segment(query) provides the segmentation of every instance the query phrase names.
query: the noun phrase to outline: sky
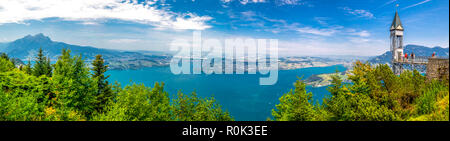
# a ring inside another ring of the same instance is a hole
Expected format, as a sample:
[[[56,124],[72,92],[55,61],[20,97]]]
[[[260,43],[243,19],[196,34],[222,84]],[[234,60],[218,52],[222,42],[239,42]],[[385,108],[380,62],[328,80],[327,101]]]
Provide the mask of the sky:
[[[284,56],[315,56],[338,55],[369,56],[379,55],[389,50],[389,28],[394,17],[395,11],[398,11],[405,30],[404,44],[413,44],[431,47],[438,46],[449,47],[449,0],[443,0],[0,0],[0,42],[10,42],[30,34],[42,33],[53,40],[78,45],[91,46],[101,48],[124,50],[168,51],[170,42],[176,39],[192,39],[193,31],[202,31],[202,39],[211,38],[222,40],[239,38],[270,39],[279,39],[279,55]]]

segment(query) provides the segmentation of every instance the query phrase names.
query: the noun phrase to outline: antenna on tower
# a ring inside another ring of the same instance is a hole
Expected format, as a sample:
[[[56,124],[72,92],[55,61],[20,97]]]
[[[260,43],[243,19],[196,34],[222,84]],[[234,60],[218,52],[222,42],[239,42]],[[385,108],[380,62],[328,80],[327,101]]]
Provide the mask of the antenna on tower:
[[[396,7],[396,11],[398,11],[399,5],[397,2]]]

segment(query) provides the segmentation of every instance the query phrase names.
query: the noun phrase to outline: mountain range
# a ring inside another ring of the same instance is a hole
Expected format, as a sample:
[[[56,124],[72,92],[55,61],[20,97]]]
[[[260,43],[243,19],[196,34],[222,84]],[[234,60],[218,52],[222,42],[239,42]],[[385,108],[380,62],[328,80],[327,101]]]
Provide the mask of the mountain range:
[[[0,52],[4,52],[13,58],[17,58],[25,62],[34,59],[40,47],[42,47],[46,56],[55,61],[61,54],[62,48],[70,49],[73,55],[82,55],[85,60],[89,62],[93,60],[97,54],[101,54],[111,69],[137,69],[145,67],[162,66],[168,66],[172,57],[169,53],[149,51],[123,51],[97,48],[89,46],[83,46],[73,45],[61,42],[53,41],[42,33],[34,35],[28,35],[20,39],[7,43],[0,43]],[[285,57],[279,59],[281,69],[294,69],[308,67],[320,67],[341,64],[348,67],[354,62],[355,58],[351,59],[339,57]],[[416,56],[430,56],[434,53],[441,57],[449,57],[449,48],[436,47],[432,48],[416,45],[406,45],[404,51],[406,54],[415,53]],[[390,64],[391,52],[388,51],[381,55],[362,59],[374,64]]]
[[[88,62],[94,59],[96,55],[101,54],[106,61],[112,69],[131,69],[143,67],[159,66],[163,66],[168,64],[171,57],[168,55],[164,55],[161,53],[157,55],[152,55],[149,53],[143,53],[126,51],[122,51],[106,49],[102,49],[89,46],[81,46],[68,44],[66,43],[53,41],[48,37],[41,33],[34,35],[28,35],[20,39],[7,43],[0,43],[0,52],[5,52],[11,57],[20,59],[24,61],[31,60],[35,57],[38,51],[41,46],[44,51],[45,56],[48,56],[50,59],[55,60],[61,55],[61,51],[63,48],[70,49],[72,55],[81,55]]]
[[[423,46],[415,45],[406,45],[404,49],[404,53],[406,53],[409,55],[414,52],[415,56],[429,56],[431,57],[433,53],[436,53],[436,56],[441,57],[448,58],[449,56],[449,48],[435,47],[432,48]],[[389,51],[388,51],[383,54],[378,56],[373,57],[367,61],[370,63],[375,64],[390,64],[392,55],[393,54]]]

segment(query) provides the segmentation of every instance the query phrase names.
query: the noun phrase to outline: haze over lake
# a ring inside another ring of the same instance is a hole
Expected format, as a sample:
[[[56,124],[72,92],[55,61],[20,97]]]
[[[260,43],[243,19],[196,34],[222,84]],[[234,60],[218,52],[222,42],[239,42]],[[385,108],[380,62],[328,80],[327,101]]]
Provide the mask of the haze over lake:
[[[110,82],[118,81],[124,86],[135,83],[139,84],[141,83],[153,87],[155,82],[165,82],[165,89],[172,97],[176,95],[179,90],[185,93],[190,93],[195,91],[199,96],[204,97],[214,96],[218,103],[223,106],[223,109],[228,110],[235,120],[258,120],[263,121],[272,116],[271,112],[275,105],[279,103],[279,99],[283,94],[288,92],[292,89],[294,89],[293,84],[297,79],[297,77],[302,77],[305,79],[314,74],[333,73],[337,70],[342,72],[347,69],[341,65],[334,65],[336,66],[307,68],[291,70],[280,70],[278,82],[274,85],[264,86],[259,85],[259,77],[267,77],[259,74],[251,75],[246,74],[242,75],[234,75],[217,74],[207,75],[203,74],[199,75],[176,75],[172,74],[169,67],[154,67],[135,70],[112,70],[108,71]],[[322,99],[329,94],[325,87],[314,88],[308,85],[307,90],[313,93],[313,97],[314,101],[322,102]]]

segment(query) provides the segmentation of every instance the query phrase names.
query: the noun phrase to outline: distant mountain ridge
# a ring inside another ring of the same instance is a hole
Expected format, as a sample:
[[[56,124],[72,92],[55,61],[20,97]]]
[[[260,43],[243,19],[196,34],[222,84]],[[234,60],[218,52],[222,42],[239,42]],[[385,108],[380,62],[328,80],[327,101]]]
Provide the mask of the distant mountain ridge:
[[[109,55],[116,55],[121,53],[119,51],[115,51],[104,49],[100,49],[88,46],[82,46],[72,45],[61,42],[56,42],[52,41],[49,37],[45,36],[41,33],[33,36],[32,35],[28,35],[22,38],[9,43],[4,47],[3,51],[13,57],[25,60],[26,58],[34,56],[36,51],[38,51],[41,47],[45,50],[46,55],[52,59],[56,59],[60,55],[63,48],[70,49],[72,54],[76,55],[80,54],[84,57],[88,59],[92,58],[97,54],[101,54],[106,55],[105,58]]]
[[[404,53],[406,53],[409,55],[414,52],[415,56],[429,56],[431,57],[433,53],[436,53],[436,56],[440,57],[444,57],[448,58],[449,56],[449,48],[435,47],[432,48],[423,46],[415,45],[406,45],[404,49]],[[389,51],[387,51],[387,52],[379,56],[374,57],[368,60],[369,63],[376,64],[390,64],[392,55],[393,54]]]
[[[52,60],[56,60],[61,54],[61,50],[64,48],[72,50],[72,55],[82,55],[88,62],[94,59],[96,55],[101,54],[111,69],[137,69],[146,67],[161,66],[168,66],[171,58],[170,54],[158,52],[146,51],[123,51],[97,48],[89,46],[81,46],[68,44],[66,43],[53,41],[42,33],[34,35],[28,35],[20,39],[7,43],[0,43],[0,52],[4,52],[13,58],[18,58],[24,61],[32,59],[36,56],[38,50],[42,47],[46,56],[50,57]],[[289,57],[285,58],[279,58],[280,62],[280,69],[294,69],[300,67],[313,67],[330,65],[330,62],[335,62],[331,64],[351,64],[351,62],[340,59],[332,58],[312,58],[313,60],[305,58],[292,58]],[[411,54],[413,51],[418,56],[430,56],[434,51],[439,57],[449,57],[449,48],[436,47],[432,48],[415,45],[407,45],[405,48],[405,53]],[[374,64],[383,64],[390,63],[391,56],[391,52],[389,51],[379,56],[372,57],[367,61]]]
[[[4,48],[6,47],[7,43],[0,43],[0,52],[3,52]]]
[[[142,67],[146,67],[167,65],[170,57],[169,56],[144,54],[136,52],[124,51],[113,50],[107,49],[102,49],[89,46],[83,46],[73,45],[61,42],[57,42],[53,41],[48,37],[41,33],[34,35],[28,35],[22,38],[9,43],[4,43],[0,44],[0,52],[4,52],[8,54],[11,58],[18,58],[24,60],[33,59],[36,55],[38,50],[42,47],[46,56],[47,56],[53,60],[55,60],[61,55],[61,51],[63,48],[70,49],[72,55],[81,55],[87,61],[94,60],[96,55],[101,54],[106,61],[112,69],[136,69]]]

